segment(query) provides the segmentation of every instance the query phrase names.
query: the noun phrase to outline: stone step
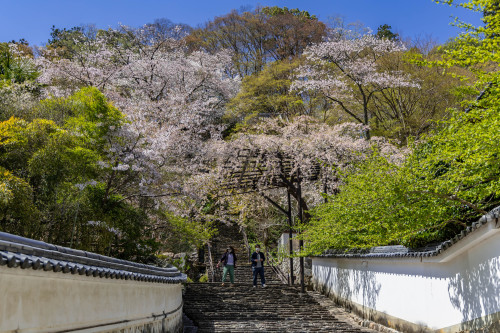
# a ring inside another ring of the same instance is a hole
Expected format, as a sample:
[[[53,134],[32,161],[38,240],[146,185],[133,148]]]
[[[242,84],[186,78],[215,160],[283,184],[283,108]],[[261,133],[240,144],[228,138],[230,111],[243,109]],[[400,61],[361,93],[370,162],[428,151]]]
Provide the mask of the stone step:
[[[221,223],[217,225],[219,231],[218,235],[212,240],[212,246],[211,250],[212,258],[212,262],[216,265],[220,260],[223,254],[228,246],[233,246],[237,256],[237,267],[235,270],[235,282],[251,282],[253,277],[248,250],[244,243],[243,236],[240,232],[238,227],[233,225],[226,225]],[[271,267],[266,262],[265,274],[266,284],[281,284],[282,282],[275,273]],[[221,282],[223,268],[216,269],[213,280],[212,275],[208,267],[210,261],[208,257],[208,250],[206,247],[205,252],[205,258],[204,258],[209,274],[209,280],[212,282]],[[229,281],[229,277],[227,277],[225,281]],[[258,276],[258,282],[260,285],[260,279]]]
[[[216,282],[210,283],[192,283],[186,285],[184,296],[184,313],[198,328],[198,333],[215,332],[293,332],[370,332],[338,318],[324,306],[325,302],[318,301],[319,297],[300,293],[300,287],[283,285],[271,267],[265,265],[266,288],[252,286],[253,275],[250,262],[248,260],[248,250],[244,245],[243,238],[236,228],[228,226],[219,226],[219,234],[212,242],[212,261],[217,264],[228,245],[234,246],[238,258],[234,284],[227,283],[221,287],[222,267],[215,271]],[[205,251],[205,262],[208,263],[208,251]]]
[[[198,332],[198,328],[193,322],[193,321],[186,316],[184,312],[183,315],[183,333],[196,333]]]
[[[310,294],[301,294],[298,286],[272,285],[265,288],[253,288],[250,283],[237,283],[231,286],[222,286],[217,283],[192,283],[186,285],[184,299],[184,313],[197,325],[199,333],[206,332],[295,332],[368,332],[359,327],[355,327],[335,317],[328,309],[323,306]]]

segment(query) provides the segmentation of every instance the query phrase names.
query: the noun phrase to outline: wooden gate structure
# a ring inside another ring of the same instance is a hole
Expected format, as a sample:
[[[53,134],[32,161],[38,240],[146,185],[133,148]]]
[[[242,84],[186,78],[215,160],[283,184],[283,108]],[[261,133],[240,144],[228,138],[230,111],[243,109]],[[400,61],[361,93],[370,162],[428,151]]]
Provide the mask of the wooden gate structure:
[[[290,274],[290,284],[294,284],[293,263],[293,247],[292,240],[293,224],[291,196],[295,198],[297,202],[299,220],[303,222],[307,221],[309,217],[307,204],[302,195],[302,181],[319,181],[322,167],[318,161],[304,170],[292,157],[278,151],[269,151],[241,149],[232,158],[227,160],[223,166],[221,188],[229,192],[225,196],[248,193],[258,193],[287,217],[289,228]],[[277,188],[285,188],[287,192],[287,205],[286,209],[269,197],[265,192]],[[300,256],[300,277],[301,291],[305,293],[304,274],[304,258]],[[303,250],[303,240],[299,240],[299,249]]]

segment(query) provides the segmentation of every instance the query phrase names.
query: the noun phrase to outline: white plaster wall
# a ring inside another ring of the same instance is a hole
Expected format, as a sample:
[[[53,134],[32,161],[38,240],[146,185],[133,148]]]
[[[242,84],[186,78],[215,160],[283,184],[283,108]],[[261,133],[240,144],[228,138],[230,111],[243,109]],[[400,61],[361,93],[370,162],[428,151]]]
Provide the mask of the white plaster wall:
[[[365,307],[367,312],[373,309],[412,323],[421,324],[435,330],[442,329],[500,312],[500,232],[491,232],[489,236],[450,260],[422,259],[384,259],[349,259],[313,258],[313,282],[325,288],[336,296],[349,300]],[[489,323],[484,318],[472,324],[479,327]]]
[[[175,317],[177,322],[168,322],[169,327],[179,326],[182,310],[182,284],[173,284],[153,283],[92,277],[42,271],[29,269],[11,268],[0,266],[0,332],[53,332],[114,324],[116,326],[126,327],[122,322],[146,322],[154,315],[159,315],[177,310],[170,316],[169,320]],[[98,332],[103,330],[98,328],[94,328],[86,331]]]
[[[286,253],[289,253],[289,233],[282,233],[282,234],[279,240],[278,241],[278,246],[279,248],[283,248]],[[299,240],[295,238],[297,234],[296,233],[292,233],[292,243],[293,249],[294,251],[298,251],[299,247]]]

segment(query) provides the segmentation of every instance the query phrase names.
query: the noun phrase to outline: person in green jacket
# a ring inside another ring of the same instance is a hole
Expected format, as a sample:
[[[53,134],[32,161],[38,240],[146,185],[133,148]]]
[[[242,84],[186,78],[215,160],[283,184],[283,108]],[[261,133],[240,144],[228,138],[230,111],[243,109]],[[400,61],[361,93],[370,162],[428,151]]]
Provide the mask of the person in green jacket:
[[[217,266],[218,269],[220,265],[222,262],[224,269],[223,267],[222,286],[224,286],[225,281],[228,271],[229,275],[231,284],[234,284],[234,269],[236,268],[236,264],[237,258],[233,247],[229,246],[226,250]]]

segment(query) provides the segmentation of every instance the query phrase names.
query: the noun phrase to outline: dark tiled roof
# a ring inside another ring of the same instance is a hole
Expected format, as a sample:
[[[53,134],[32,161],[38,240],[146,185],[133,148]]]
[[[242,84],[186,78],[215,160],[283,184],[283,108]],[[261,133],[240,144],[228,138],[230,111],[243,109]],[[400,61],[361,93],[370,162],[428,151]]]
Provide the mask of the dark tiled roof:
[[[176,267],[166,268],[162,268],[108,257],[85,251],[77,250],[50,244],[6,233],[0,232],[0,266],[5,266],[15,268],[40,270],[75,274],[95,277],[165,283],[178,283],[186,281],[186,275],[179,272]]]
[[[328,250],[316,257],[347,258],[401,258],[424,257],[433,257],[438,255],[452,246],[459,241],[483,226],[492,220],[498,221],[500,217],[500,206],[499,206],[480,218],[477,222],[475,222],[453,238],[442,243],[432,244],[420,249],[411,249],[400,245],[396,246],[384,246],[376,247],[366,250],[352,251],[332,250]]]

